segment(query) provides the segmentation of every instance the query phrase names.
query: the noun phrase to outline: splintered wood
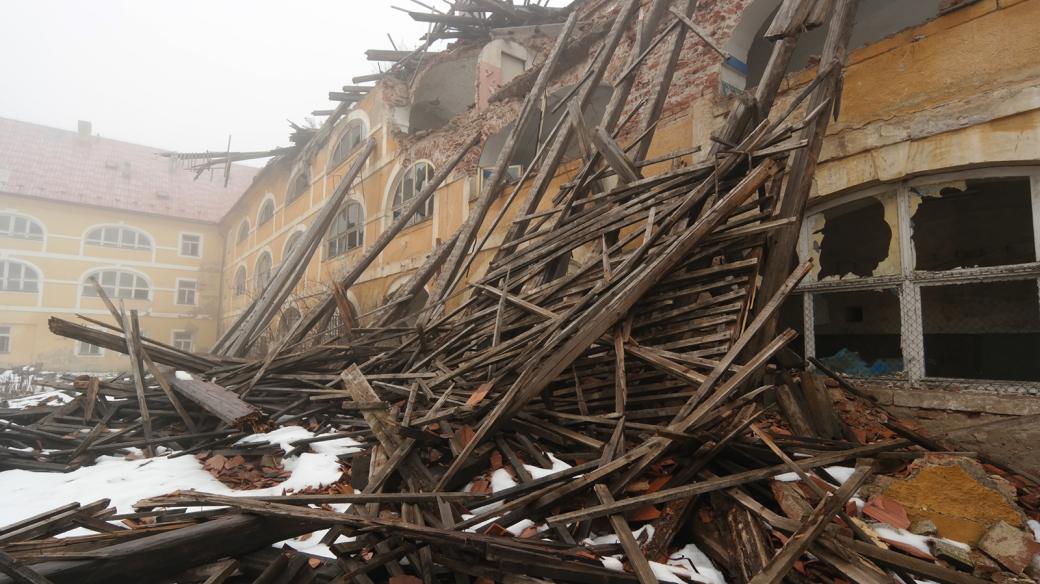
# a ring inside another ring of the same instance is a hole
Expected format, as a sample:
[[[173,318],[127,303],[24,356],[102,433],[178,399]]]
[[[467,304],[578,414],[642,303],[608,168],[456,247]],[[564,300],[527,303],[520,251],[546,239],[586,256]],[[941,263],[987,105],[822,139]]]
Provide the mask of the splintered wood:
[[[299,279],[327,227],[330,203],[257,301],[229,328],[212,354],[187,353],[140,335],[135,316],[109,304],[115,323],[50,321],[54,333],[130,354],[130,373],[111,379],[80,378],[58,386],[73,398],[66,404],[0,411],[0,467],[62,471],[90,464],[97,455],[164,445],[177,455],[213,453],[212,472],[223,475],[244,464],[244,456],[293,457],[326,440],[351,437],[365,446],[343,459],[344,479],[322,490],[257,498],[182,491],[141,501],[135,512],[118,514],[104,502],[68,505],[0,529],[0,571],[16,582],[202,581],[207,582],[514,582],[653,583],[664,577],[715,582],[720,571],[733,582],[826,581],[889,582],[912,575],[942,582],[981,582],[967,571],[886,549],[847,503],[872,475],[941,445],[911,433],[865,443],[834,412],[827,389],[809,374],[770,366],[797,335],[775,329],[777,309],[811,267],[791,264],[792,240],[825,127],[835,106],[855,0],[785,0],[768,32],[776,47],[760,88],[733,110],[711,153],[681,150],[648,161],[645,157],[685,41],[723,51],[693,19],[695,4],[653,0],[639,20],[640,1],[624,0],[584,75],[520,181],[504,197],[505,171],[527,120],[537,121],[561,54],[568,52],[578,16],[571,12],[523,105],[519,122],[463,227],[440,245],[383,308],[356,321],[343,312],[343,295],[478,142],[475,135],[362,256],[355,268],[262,356],[244,357]],[[497,26],[562,22],[567,13],[529,3],[472,0],[411,17],[436,24],[431,36],[475,39]],[[817,81],[778,114],[770,110],[796,39],[821,4],[833,5]],[[624,73],[598,127],[587,127],[583,113],[624,37],[636,31]],[[282,448],[238,442],[250,429],[302,425],[316,434]],[[324,529],[321,541],[336,560],[268,547],[278,541]],[[582,144],[581,166],[554,193],[548,190],[571,140]],[[628,103],[635,72],[660,55],[648,101]],[[347,192],[373,146],[370,142],[333,197]],[[822,469],[842,464],[855,468],[837,483]],[[497,249],[487,248],[491,230],[510,218]],[[799,483],[770,487],[775,476],[793,472]],[[671,160],[672,169],[652,175],[646,167]],[[326,326],[338,311],[345,325],[329,334]],[[56,538],[78,526],[98,533]],[[375,56],[407,62],[415,52]],[[494,202],[505,200],[496,217],[487,222]],[[418,292],[430,283],[432,292],[424,305]],[[698,560],[683,554],[696,543]]]

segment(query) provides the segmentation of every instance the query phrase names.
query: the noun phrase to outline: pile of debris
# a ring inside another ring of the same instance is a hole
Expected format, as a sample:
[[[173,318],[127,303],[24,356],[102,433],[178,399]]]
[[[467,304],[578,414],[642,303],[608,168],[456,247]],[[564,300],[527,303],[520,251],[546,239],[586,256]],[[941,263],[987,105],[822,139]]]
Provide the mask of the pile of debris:
[[[174,581],[179,582],[641,582],[913,582],[915,577],[949,583],[1012,581],[1027,570],[1035,547],[1023,526],[1036,514],[1033,479],[993,467],[971,466],[970,476],[1014,511],[984,525],[976,541],[953,542],[950,528],[900,499],[931,466],[966,457],[867,406],[853,385],[831,388],[822,378],[781,367],[794,331],[775,332],[777,309],[811,267],[792,263],[793,242],[827,121],[836,108],[841,68],[857,2],[835,1],[817,79],[782,112],[769,113],[797,36],[806,27],[813,1],[785,2],[770,30],[777,48],[756,94],[738,104],[712,151],[700,163],[683,163],[693,150],[645,158],[687,31],[712,44],[690,20],[694,1],[682,13],[657,0],[635,26],[640,1],[626,0],[557,125],[520,181],[505,194],[508,164],[522,129],[532,119],[577,19],[571,13],[465,223],[378,312],[352,323],[344,293],[453,170],[443,167],[334,290],[259,360],[247,356],[297,282],[372,148],[371,141],[266,288],[220,339],[212,354],[191,354],[141,336],[134,312],[117,307],[97,285],[116,323],[90,322],[101,330],[54,318],[52,332],[129,354],[130,373],[112,380],[80,379],[62,388],[74,398],[64,404],[4,412],[3,465],[62,471],[104,454],[142,454],[159,447],[200,456],[204,466],[227,485],[289,490],[285,462],[317,453],[328,442],[348,440],[359,447],[333,452],[340,468],[330,480],[279,494],[174,492],[139,500],[133,512],[101,502],[65,506],[0,529],[0,570],[18,582]],[[582,113],[630,25],[638,28],[629,65],[598,128],[586,127]],[[657,45],[663,62],[646,102],[626,104],[635,72]],[[584,165],[547,202],[542,203],[570,140],[580,143]],[[272,551],[268,546],[315,531],[326,556]],[[509,210],[514,215],[496,251],[484,249]],[[345,325],[331,343],[319,335],[338,312]],[[277,441],[274,433],[303,429],[309,437]],[[417,292],[432,280],[428,303],[416,306]],[[671,170],[644,177],[646,167],[671,162]],[[835,408],[835,391],[860,406]],[[471,269],[477,256],[490,263],[481,274]],[[459,161],[479,140],[474,136],[454,159]],[[80,528],[97,533],[55,537]]]

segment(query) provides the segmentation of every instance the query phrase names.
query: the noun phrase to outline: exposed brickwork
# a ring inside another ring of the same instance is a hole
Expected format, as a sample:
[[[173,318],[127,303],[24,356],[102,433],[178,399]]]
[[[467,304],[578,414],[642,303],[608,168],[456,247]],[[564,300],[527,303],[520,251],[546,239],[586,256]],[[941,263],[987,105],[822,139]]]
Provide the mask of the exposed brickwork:
[[[485,138],[500,130],[517,116],[523,99],[537,76],[554,39],[539,37],[533,42],[523,42],[528,49],[538,54],[535,67],[503,88],[491,98],[489,107],[481,112],[471,110],[455,118],[443,127],[426,135],[418,136],[398,132],[395,137],[401,148],[402,162],[423,158],[438,162],[445,160],[474,132],[480,131]],[[687,34],[677,70],[670,89],[660,124],[665,125],[687,114],[691,105],[703,97],[719,98],[719,72],[722,58],[695,35]],[[588,1],[579,7],[579,29],[564,55],[561,70],[550,83],[549,92],[579,82],[596,53],[619,8],[619,1]],[[723,2],[701,3],[694,18],[719,44],[725,44],[749,0],[731,0]],[[664,64],[668,42],[659,44],[637,71],[629,104],[638,104],[654,90],[653,81]],[[609,65],[603,83],[611,86],[629,64],[635,37],[634,30],[628,30]],[[386,92],[385,102],[388,107],[407,107],[408,93],[403,81],[383,81],[400,89]],[[454,58],[471,55],[472,47],[459,47],[433,57],[423,68]],[[473,173],[479,156],[475,152],[464,160],[457,172]],[[637,133],[642,121],[638,114],[622,135],[628,139]],[[644,0],[641,10],[647,10],[652,0]],[[672,20],[665,17],[663,27]],[[631,112],[623,111],[622,120]]]

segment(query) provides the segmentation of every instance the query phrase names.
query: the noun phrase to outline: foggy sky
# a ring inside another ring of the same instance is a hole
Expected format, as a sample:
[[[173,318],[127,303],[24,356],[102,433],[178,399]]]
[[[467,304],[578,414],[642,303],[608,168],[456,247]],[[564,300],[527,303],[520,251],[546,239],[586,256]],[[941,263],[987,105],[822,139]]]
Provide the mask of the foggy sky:
[[[424,10],[407,0],[58,0],[3,0],[0,5],[0,116],[73,130],[80,119],[92,122],[94,132],[106,137],[177,151],[224,150],[230,133],[232,151],[264,150],[289,144],[287,118],[301,124],[312,110],[334,108],[326,93],[351,83],[351,77],[378,71],[376,63],[366,61],[364,51],[371,48],[391,49],[388,31],[399,48],[414,48],[427,28],[389,5]],[[442,9],[446,6],[441,0],[428,0]]]

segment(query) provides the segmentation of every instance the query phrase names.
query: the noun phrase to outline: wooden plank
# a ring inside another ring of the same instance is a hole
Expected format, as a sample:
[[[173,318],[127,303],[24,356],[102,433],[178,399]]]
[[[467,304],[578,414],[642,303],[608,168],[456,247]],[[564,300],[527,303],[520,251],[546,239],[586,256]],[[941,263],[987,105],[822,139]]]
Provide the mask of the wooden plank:
[[[227,424],[240,429],[249,427],[259,422],[263,417],[262,412],[254,406],[244,401],[236,394],[214,383],[201,380],[176,377],[172,381],[172,388],[185,397],[198,405]]]
[[[641,584],[659,584],[650,565],[639,546],[623,515],[619,514],[613,514],[607,517],[614,532],[618,537],[630,566]],[[593,488],[602,505],[609,505],[615,502],[608,487],[603,484],[597,484]]]
[[[4,551],[0,550],[0,572],[10,576],[17,584],[51,584],[52,581],[42,576],[29,567],[16,560]]]
[[[866,461],[856,464],[856,470],[835,494],[828,493],[821,501],[799,529],[787,541],[781,550],[760,573],[750,580],[749,584],[776,584],[783,580],[794,564],[808,549],[811,544],[822,534],[824,530],[844,504],[873,473],[873,461]]]
[[[612,506],[602,505],[587,507],[580,510],[559,514],[548,518],[549,522],[555,524],[567,524],[637,509],[646,505],[652,505],[758,481],[786,472],[788,468],[784,463],[719,477],[691,484],[663,490],[654,493],[622,499]],[[855,458],[875,455],[892,449],[907,446],[905,439],[869,445],[835,453],[829,453],[801,459],[799,463],[803,469],[810,469],[833,464]]]

